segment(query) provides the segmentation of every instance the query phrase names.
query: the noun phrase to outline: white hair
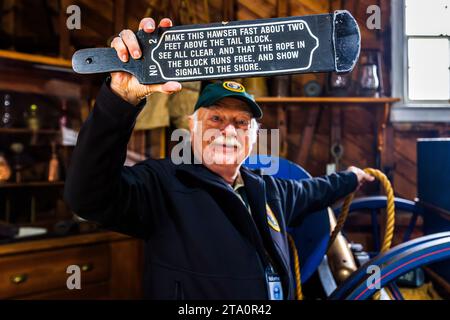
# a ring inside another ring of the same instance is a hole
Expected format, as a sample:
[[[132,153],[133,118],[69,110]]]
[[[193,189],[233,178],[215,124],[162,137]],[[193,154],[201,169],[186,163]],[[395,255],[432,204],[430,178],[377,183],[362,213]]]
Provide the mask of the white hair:
[[[258,130],[260,129],[260,125],[255,118],[254,119],[252,116],[249,130],[250,144],[251,145],[255,144],[257,142],[257,138]],[[199,109],[196,109],[193,114],[189,116],[192,117],[193,121],[193,131],[197,131],[198,117],[198,113]]]

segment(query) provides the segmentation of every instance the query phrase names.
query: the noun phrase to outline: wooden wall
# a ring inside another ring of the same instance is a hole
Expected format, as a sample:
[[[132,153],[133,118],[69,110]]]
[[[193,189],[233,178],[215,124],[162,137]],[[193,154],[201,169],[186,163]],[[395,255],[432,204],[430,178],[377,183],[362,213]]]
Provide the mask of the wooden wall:
[[[383,59],[384,83],[386,94],[390,93],[389,75],[390,69],[390,1],[386,0],[211,0],[136,0],[132,1],[118,0],[100,0],[96,1],[80,0],[49,0],[44,14],[37,15],[31,20],[24,20],[20,13],[31,9],[40,10],[32,0],[10,0],[1,2],[5,5],[15,4],[15,10],[9,12],[2,22],[3,29],[16,33],[18,39],[35,39],[41,46],[26,46],[27,41],[12,43],[10,49],[15,45],[25,51],[46,53],[55,51],[53,43],[59,41],[59,55],[69,58],[75,49],[93,46],[105,46],[110,38],[124,28],[136,29],[140,17],[152,16],[158,19],[168,15],[178,24],[214,22],[223,20],[268,18],[279,16],[312,14],[329,12],[336,9],[347,9],[351,11],[359,23],[362,33],[362,49],[380,49]],[[376,166],[377,148],[377,130],[378,122],[375,107],[355,106],[343,106],[339,114],[332,105],[322,106],[317,118],[311,117],[311,111],[318,106],[301,106],[291,105],[286,109],[288,131],[287,140],[289,144],[287,157],[294,160],[300,147],[305,126],[313,120],[316,127],[307,161],[301,164],[314,175],[320,175],[325,173],[326,164],[333,160],[330,154],[331,138],[331,122],[339,117],[341,121],[342,135],[342,143],[344,147],[343,166],[354,165],[361,167]],[[385,153],[391,156],[390,161],[384,165],[394,183],[397,195],[410,199],[416,197],[416,139],[420,137],[441,136],[450,136],[449,124],[394,124],[387,127],[389,146]],[[67,15],[59,9],[70,4],[80,5],[82,14],[82,29],[68,33],[62,26]],[[382,12],[382,30],[369,30],[366,26],[366,8],[373,4],[381,5]],[[322,83],[326,83],[326,75],[325,74],[292,76],[292,95],[303,95],[302,85],[313,78]],[[273,106],[265,106],[264,128],[277,128],[277,108]],[[358,69],[352,75],[355,81],[358,76]],[[13,28],[11,20],[17,22]]]

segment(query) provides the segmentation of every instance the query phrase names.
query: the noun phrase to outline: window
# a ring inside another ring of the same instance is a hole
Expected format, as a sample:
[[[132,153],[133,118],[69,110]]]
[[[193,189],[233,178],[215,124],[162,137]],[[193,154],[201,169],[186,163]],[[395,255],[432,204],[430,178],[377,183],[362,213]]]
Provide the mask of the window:
[[[393,94],[403,98],[403,108],[396,108],[393,112],[393,120],[419,121],[450,121],[450,0],[392,0],[392,32],[393,65],[392,72]],[[442,117],[435,113],[435,120],[432,119],[430,107],[443,114],[447,113],[448,117]],[[409,113],[408,119],[401,119]],[[417,115],[425,113],[425,118]],[[412,112],[412,107],[417,107]],[[405,111],[406,107],[410,109]]]

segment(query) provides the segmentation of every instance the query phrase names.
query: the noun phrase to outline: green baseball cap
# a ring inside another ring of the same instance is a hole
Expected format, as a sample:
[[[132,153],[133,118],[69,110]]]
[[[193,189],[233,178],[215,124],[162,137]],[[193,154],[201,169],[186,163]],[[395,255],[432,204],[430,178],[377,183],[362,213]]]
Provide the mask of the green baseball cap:
[[[208,107],[212,105],[225,97],[229,97],[239,99],[245,102],[250,108],[252,113],[255,118],[260,119],[263,114],[261,109],[254,99],[252,95],[248,94],[242,84],[232,81],[227,81],[223,82],[219,82],[207,85],[201,93],[195,106],[194,111],[202,107]]]

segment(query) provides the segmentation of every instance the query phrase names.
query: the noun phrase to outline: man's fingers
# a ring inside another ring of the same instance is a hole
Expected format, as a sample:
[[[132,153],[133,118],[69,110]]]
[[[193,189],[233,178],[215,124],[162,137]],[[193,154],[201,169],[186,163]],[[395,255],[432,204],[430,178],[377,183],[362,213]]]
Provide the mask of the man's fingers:
[[[182,85],[178,82],[172,81],[164,84],[163,85],[161,88],[163,91],[163,92],[170,93],[176,92],[181,90],[182,89]]]
[[[375,179],[375,177],[367,173],[362,170],[361,171],[362,179],[366,181],[374,181]]]
[[[120,36],[123,41],[131,55],[134,59],[139,59],[141,56],[141,50],[135,34],[130,30],[128,29],[121,31]]]
[[[367,182],[372,182],[376,179],[373,176],[368,174],[361,170],[362,173],[361,174],[359,178],[358,177],[359,183],[360,185],[364,185]]]
[[[139,30],[143,30],[148,33],[154,32],[156,24],[153,18],[145,18],[141,20],[139,26]]]
[[[164,84],[152,85],[151,86],[150,92],[159,92],[168,94],[176,92],[181,90],[182,89],[182,85],[179,82],[171,81]]]
[[[120,60],[124,62],[127,62],[129,57],[128,56],[128,51],[123,41],[120,37],[115,37],[111,43],[111,47],[115,49]]]
[[[120,32],[120,37],[116,37],[111,43],[111,47],[115,48],[119,57],[122,62],[127,62],[129,58],[129,53],[134,59],[138,59],[142,56],[142,52],[134,32],[128,29],[126,29]],[[143,30],[149,33],[154,32],[156,23],[153,18],[143,18],[139,24],[139,30]],[[158,25],[161,27],[170,27],[173,25],[172,21],[168,18],[163,18]],[[174,91],[181,90],[178,89]]]
[[[172,27],[173,25],[172,21],[168,18],[164,18],[160,21],[159,26],[162,27]]]

